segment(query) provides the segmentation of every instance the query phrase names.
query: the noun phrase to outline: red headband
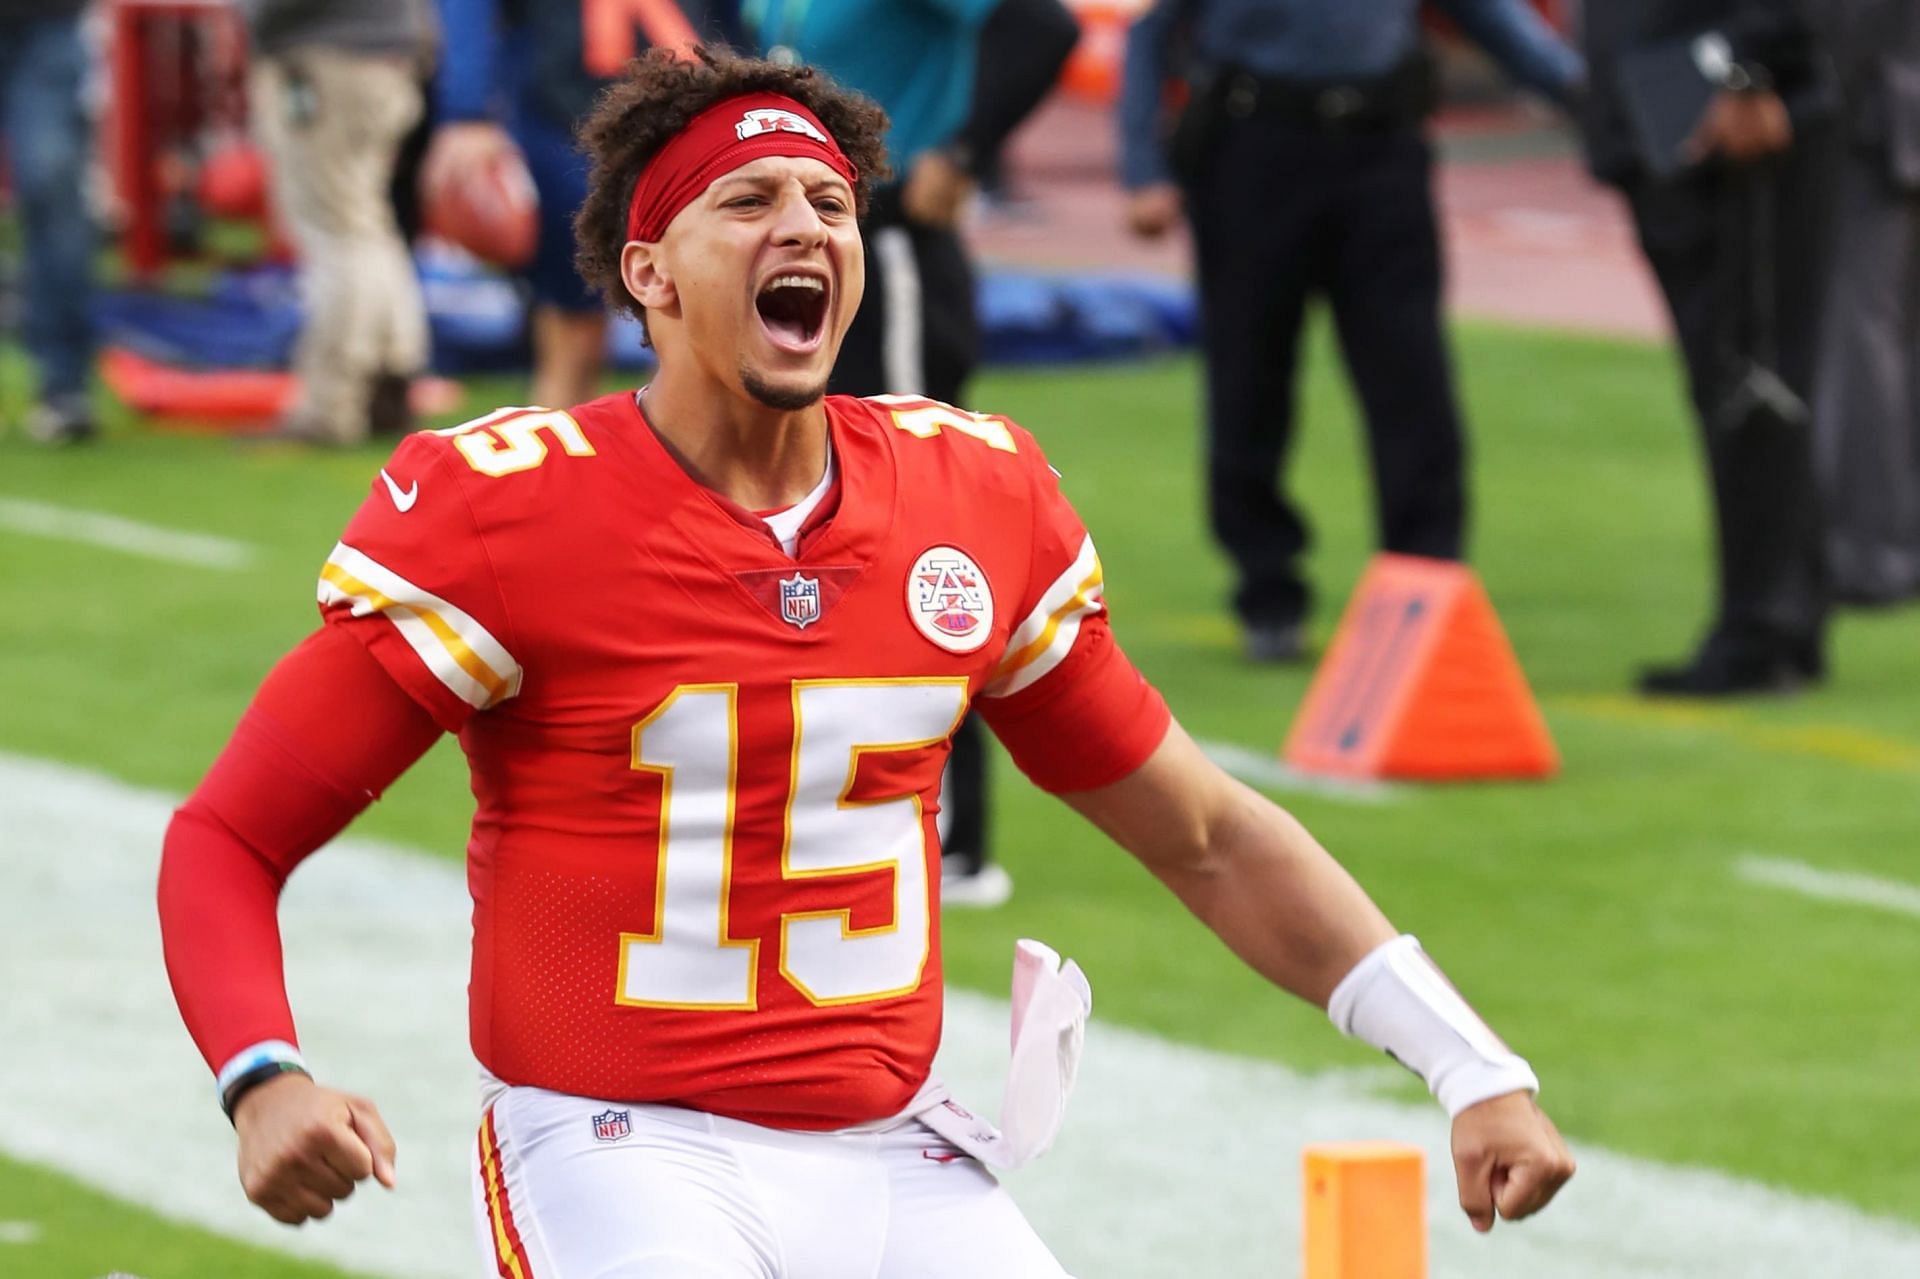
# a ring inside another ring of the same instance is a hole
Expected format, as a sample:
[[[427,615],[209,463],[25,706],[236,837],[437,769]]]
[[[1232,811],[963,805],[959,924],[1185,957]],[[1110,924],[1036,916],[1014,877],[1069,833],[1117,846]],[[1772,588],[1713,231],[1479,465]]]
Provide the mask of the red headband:
[[[858,172],[812,112],[799,102],[775,93],[754,93],[727,99],[699,113],[650,160],[636,183],[627,223],[627,240],[657,242],[673,218],[696,199],[720,176],[762,156],[789,156],[819,159],[854,185]]]

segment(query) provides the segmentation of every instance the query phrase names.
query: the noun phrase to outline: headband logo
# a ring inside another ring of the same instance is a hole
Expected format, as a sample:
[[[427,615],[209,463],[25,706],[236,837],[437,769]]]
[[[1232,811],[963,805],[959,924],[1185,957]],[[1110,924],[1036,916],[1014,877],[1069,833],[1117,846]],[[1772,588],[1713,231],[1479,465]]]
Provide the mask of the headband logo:
[[[735,127],[737,138],[742,141],[766,133],[783,132],[803,134],[824,145],[829,145],[829,139],[802,117],[792,112],[776,108],[761,108],[748,111]]]

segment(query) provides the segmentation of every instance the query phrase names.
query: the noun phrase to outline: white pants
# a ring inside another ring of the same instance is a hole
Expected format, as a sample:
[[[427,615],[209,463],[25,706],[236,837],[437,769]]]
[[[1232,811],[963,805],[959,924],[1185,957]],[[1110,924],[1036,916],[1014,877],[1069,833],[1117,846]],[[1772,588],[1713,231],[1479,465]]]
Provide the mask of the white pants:
[[[517,1086],[498,1097],[483,1123],[475,1154],[476,1218],[488,1274],[511,1279],[1066,1279],[1065,1273],[988,1170],[915,1121],[880,1133],[790,1133],[674,1107],[609,1103]]]

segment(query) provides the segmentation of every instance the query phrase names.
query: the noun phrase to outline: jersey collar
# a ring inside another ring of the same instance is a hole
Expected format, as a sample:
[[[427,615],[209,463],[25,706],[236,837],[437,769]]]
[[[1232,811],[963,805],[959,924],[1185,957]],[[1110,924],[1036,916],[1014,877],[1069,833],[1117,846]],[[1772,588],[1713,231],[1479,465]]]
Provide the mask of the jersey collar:
[[[869,420],[859,412],[860,401],[833,395],[824,400],[837,476],[828,494],[802,527],[795,556],[790,561],[764,522],[756,515],[693,479],[659,439],[635,395],[621,397],[635,428],[632,434],[638,448],[667,476],[688,507],[707,512],[694,517],[705,525],[726,525],[736,532],[711,534],[711,548],[751,546],[777,564],[814,562],[865,565],[874,556],[894,522],[898,488],[894,454]]]

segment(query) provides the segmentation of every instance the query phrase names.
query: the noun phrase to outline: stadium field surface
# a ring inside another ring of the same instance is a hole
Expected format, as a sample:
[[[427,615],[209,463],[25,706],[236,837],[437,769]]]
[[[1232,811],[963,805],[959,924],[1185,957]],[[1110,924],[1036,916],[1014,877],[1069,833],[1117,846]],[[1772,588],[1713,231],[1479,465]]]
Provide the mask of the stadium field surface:
[[[1645,345],[1466,326],[1455,337],[1475,450],[1473,553],[1565,756],[1564,775],[1546,784],[1307,790],[1259,767],[1279,744],[1310,672],[1248,667],[1223,609],[1227,578],[1198,513],[1197,383],[1191,362],[983,376],[968,407],[1007,413],[1037,432],[1102,550],[1118,636],[1194,732],[1303,817],[1532,1062],[1586,1171],[1546,1220],[1483,1240],[1453,1239],[1444,1163],[1433,1166],[1436,1275],[1813,1275],[1766,1223],[1822,1241],[1838,1275],[1920,1274],[1920,1032],[1906,995],[1920,964],[1920,864],[1915,863],[1920,611],[1843,616],[1834,632],[1832,685],[1799,698],[1700,708],[1647,704],[1625,694],[1635,662],[1682,654],[1708,611],[1707,530],[1701,473],[1671,357]],[[93,451],[53,454],[0,438],[0,972],[0,1085],[0,1272],[9,1276],[416,1273],[399,1253],[354,1248],[351,1215],[297,1240],[340,1273],[257,1250],[293,1239],[240,1202],[225,1123],[166,999],[144,893],[169,799],[192,787],[272,658],[312,626],[314,573],[381,462],[381,448],[331,455],[121,427]],[[1008,907],[946,920],[953,1033],[997,1052],[1011,940],[1038,935],[1082,962],[1099,993],[1087,1085],[1057,1152],[1014,1186],[1083,1275],[1180,1273],[1181,1229],[1230,1204],[1243,1239],[1209,1273],[1268,1273],[1291,1252],[1299,1141],[1336,1135],[1434,1140],[1442,1118],[1412,1082],[1248,974],[1137,867],[999,761],[994,837],[1018,887]],[[323,984],[372,969],[328,961],[325,930],[293,931],[296,1011],[315,982],[309,1036],[344,1082],[403,1109],[424,1092],[462,1098],[460,910],[444,895],[469,810],[461,761],[447,743],[356,825],[353,836],[410,851],[343,850],[338,884],[313,868],[316,919],[331,883],[388,936],[387,981],[437,997],[445,1040],[403,1079],[379,1076],[406,1024]],[[1315,640],[1323,644],[1367,553],[1372,518],[1359,431],[1324,334],[1312,346],[1293,484],[1317,524]],[[472,1244],[456,1209],[468,1151],[429,1127],[402,1141],[402,1176],[453,1189],[438,1273],[464,1273]],[[1121,1213],[1103,1233],[1138,1227],[1125,1266],[1067,1224],[1130,1194],[1172,1217]],[[512,383],[478,381],[466,417],[513,399]],[[997,1062],[974,1055],[953,1076],[988,1081]],[[1256,1149],[1229,1139],[1272,1108]],[[1100,1179],[1112,1165],[1137,1169],[1129,1186]]]

